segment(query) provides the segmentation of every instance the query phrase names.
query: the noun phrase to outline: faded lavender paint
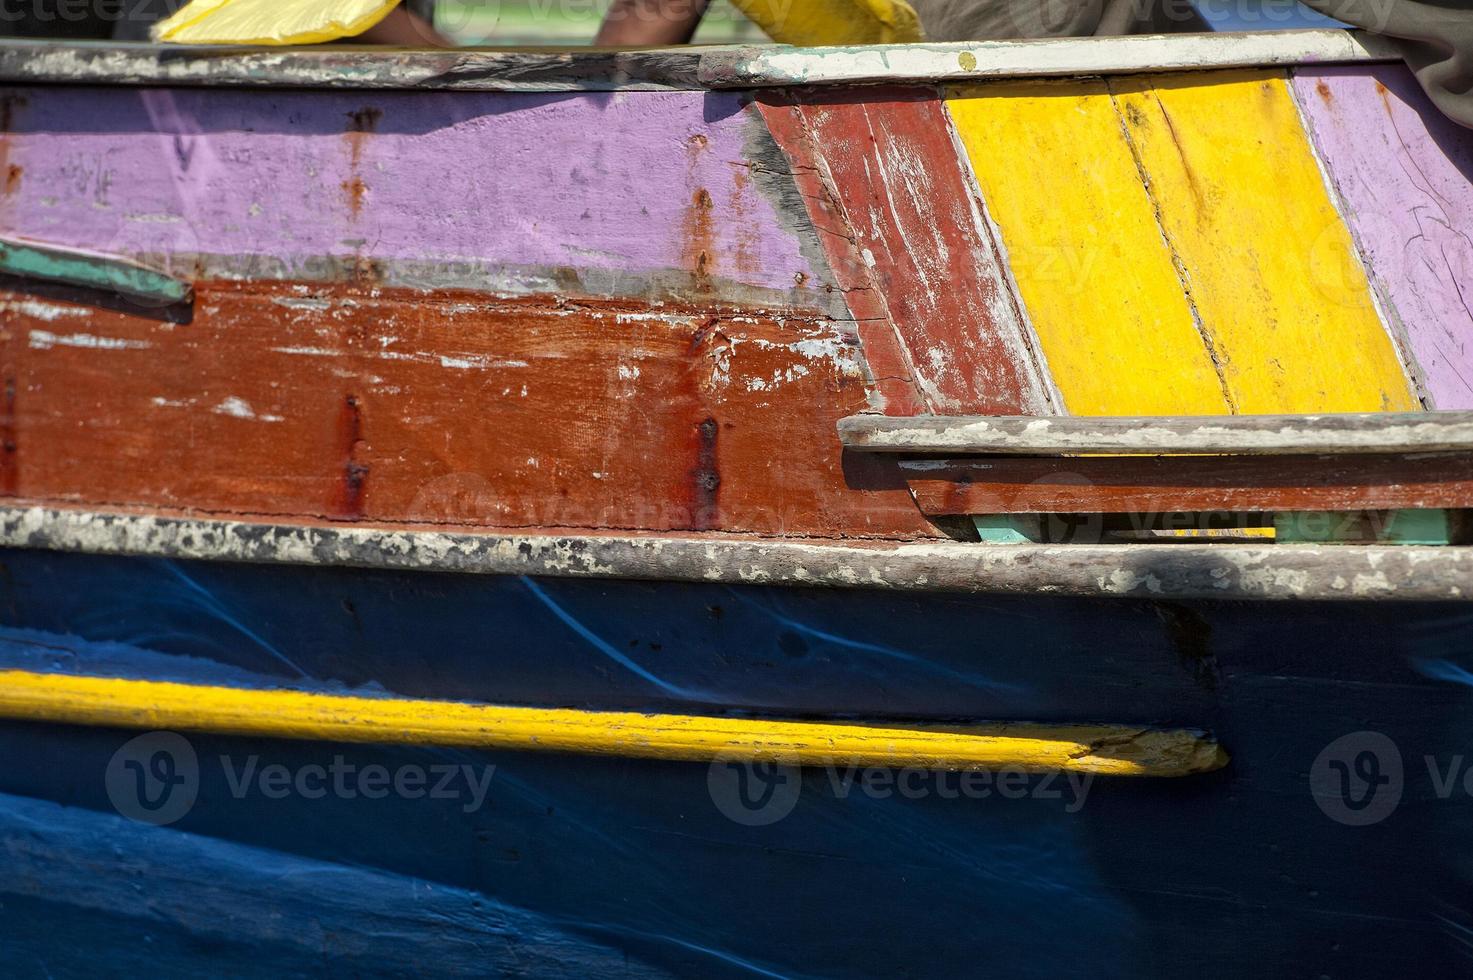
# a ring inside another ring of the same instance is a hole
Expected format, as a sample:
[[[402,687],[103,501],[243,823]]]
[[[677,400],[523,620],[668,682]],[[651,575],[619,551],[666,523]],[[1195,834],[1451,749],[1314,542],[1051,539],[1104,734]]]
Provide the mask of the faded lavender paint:
[[[734,95],[695,92],[552,95],[476,93],[353,93],[51,88],[5,91],[9,133],[0,167],[14,172],[0,214],[6,234],[120,254],[265,256],[284,261],[288,275],[297,264],[322,259],[454,262],[561,282],[587,268],[608,271],[599,279],[621,293],[620,277],[673,271],[696,281],[732,281],[770,289],[820,291],[823,277],[747,165],[747,142],[762,121]]]
[[[1404,329],[1433,408],[1473,409],[1473,133],[1448,121],[1431,104],[1406,68],[1389,66],[1330,68],[1296,73],[1294,84],[1315,140],[1348,213],[1347,218],[1366,255],[1374,281]]]

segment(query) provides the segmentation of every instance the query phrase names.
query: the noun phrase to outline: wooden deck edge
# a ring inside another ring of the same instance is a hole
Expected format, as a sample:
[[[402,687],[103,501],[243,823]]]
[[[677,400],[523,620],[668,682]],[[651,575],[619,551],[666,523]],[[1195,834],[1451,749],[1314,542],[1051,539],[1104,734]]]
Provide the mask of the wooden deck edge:
[[[1458,547],[1216,544],[1034,545],[991,546],[977,543],[890,543],[768,539],[719,535],[517,533],[340,524],[289,524],[30,506],[0,507],[0,547],[200,560],[320,565],[474,574],[517,575],[1026,595],[1153,599],[1354,600],[1446,601],[1473,598],[1473,549]]]
[[[562,49],[402,49],[331,45],[273,48],[200,47],[99,42],[8,39],[0,43],[0,82],[359,89],[410,89],[535,92],[750,88],[929,82],[950,83],[997,79],[1387,61],[1398,59],[1394,46],[1379,37],[1340,29],[1272,32],[879,45],[857,47],[723,46],[628,50]]]
[[[1473,451],[1473,411],[1275,415],[1126,417],[926,416],[908,418],[860,414],[840,420],[837,427],[842,444],[850,450],[913,454],[1004,454],[1051,455],[1100,453],[1150,456],[1172,454],[1273,455],[1327,454],[1388,455]]]

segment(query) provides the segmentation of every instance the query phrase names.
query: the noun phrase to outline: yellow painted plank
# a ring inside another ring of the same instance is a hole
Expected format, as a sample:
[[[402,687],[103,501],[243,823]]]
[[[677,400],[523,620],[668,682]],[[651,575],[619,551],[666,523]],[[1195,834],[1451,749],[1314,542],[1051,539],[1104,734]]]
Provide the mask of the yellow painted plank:
[[[1000,229],[1018,287],[1067,410],[1076,415],[1224,414],[1230,408],[1223,387],[1193,317],[1172,258],[1105,82],[1011,82],[948,91],[946,102],[989,211]]]
[[[1346,412],[1415,410],[1420,406],[1377,309],[1352,237],[1331,198],[1284,76],[1275,72],[1231,72],[1110,81],[1133,145],[1150,180],[1150,191],[1237,410],[1242,413]]]
[[[1092,82],[1004,83],[951,90],[947,103],[989,210],[998,225],[1026,308],[1067,409],[1078,415],[1268,413],[1414,410],[1420,407],[1378,312],[1349,232],[1332,203],[1287,87],[1277,74],[1234,72]]]
[[[692,761],[769,761],[792,765],[884,766],[958,770],[1069,771],[1138,776],[1179,776],[1221,768],[1229,759],[1217,743],[1199,732],[1104,725],[1052,726],[1000,723],[963,728],[912,727],[482,705],[437,701],[335,695],[0,670],[0,717],[81,725],[180,730],[293,739],[453,746]]]

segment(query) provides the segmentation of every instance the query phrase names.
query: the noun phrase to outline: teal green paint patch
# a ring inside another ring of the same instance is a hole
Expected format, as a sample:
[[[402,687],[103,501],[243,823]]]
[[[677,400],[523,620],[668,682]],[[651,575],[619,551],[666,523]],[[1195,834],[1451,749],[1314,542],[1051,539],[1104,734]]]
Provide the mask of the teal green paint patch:
[[[1044,535],[1041,520],[1038,515],[983,515],[972,517],[982,543],[994,544],[1014,544],[1043,543]]]
[[[1282,512],[1274,516],[1275,540],[1281,543],[1345,544],[1370,543],[1414,545],[1445,545],[1453,543],[1456,522],[1454,512],[1441,509],[1342,512]]]
[[[167,305],[188,301],[193,295],[192,284],[124,258],[101,255],[83,251],[0,238],[0,274],[115,292],[142,304]]]

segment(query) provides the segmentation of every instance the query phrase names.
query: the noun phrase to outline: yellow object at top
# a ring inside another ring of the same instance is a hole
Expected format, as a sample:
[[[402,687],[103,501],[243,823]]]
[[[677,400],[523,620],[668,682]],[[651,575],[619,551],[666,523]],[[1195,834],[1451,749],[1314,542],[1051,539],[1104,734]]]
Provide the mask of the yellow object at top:
[[[247,44],[278,45],[323,43],[359,34],[377,24],[398,4],[398,0],[194,0],[154,27],[154,40],[185,44]],[[733,0],[733,4],[777,42],[801,45],[841,45],[899,43],[923,40],[919,19],[906,0]]]
[[[924,40],[918,16],[906,0],[732,0],[733,4],[776,42],[799,45],[852,45],[914,42]]]
[[[153,27],[154,40],[185,44],[247,44],[280,45],[321,43],[357,35],[371,28],[391,12],[400,0],[193,0],[173,15]]]

